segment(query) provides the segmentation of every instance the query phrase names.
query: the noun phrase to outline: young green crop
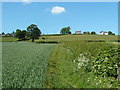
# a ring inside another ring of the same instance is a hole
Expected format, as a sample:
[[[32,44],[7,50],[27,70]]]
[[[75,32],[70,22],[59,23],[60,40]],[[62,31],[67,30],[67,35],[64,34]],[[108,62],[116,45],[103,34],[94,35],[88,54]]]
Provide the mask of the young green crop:
[[[43,87],[43,84],[45,80],[45,76],[46,70],[48,63],[49,56],[51,52],[54,45],[44,45],[38,44],[27,42],[5,42],[3,43],[2,61],[3,61],[2,66],[2,84],[3,88],[39,88]]]

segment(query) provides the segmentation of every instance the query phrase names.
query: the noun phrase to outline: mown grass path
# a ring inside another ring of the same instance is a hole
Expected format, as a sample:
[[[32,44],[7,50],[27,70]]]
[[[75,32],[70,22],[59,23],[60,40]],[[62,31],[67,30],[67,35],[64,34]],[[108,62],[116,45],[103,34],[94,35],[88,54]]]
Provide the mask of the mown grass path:
[[[1,45],[3,45],[2,52],[2,84],[3,88],[39,88],[43,87],[43,84],[45,80],[45,74],[47,69],[48,61],[48,60],[53,48],[55,45],[50,44],[48,45],[31,43],[29,42],[5,42]]]

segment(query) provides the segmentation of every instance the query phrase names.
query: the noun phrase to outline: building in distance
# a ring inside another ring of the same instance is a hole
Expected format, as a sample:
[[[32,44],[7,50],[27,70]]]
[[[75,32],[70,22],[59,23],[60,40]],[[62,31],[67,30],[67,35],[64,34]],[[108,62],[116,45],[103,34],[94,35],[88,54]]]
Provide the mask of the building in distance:
[[[82,34],[81,31],[76,31],[75,34]]]

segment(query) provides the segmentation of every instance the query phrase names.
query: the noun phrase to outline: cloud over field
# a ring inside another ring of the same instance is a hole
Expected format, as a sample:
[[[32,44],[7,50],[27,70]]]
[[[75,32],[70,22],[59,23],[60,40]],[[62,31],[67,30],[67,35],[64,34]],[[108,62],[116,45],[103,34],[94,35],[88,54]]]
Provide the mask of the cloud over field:
[[[54,6],[56,7],[52,7],[51,12],[53,14],[60,14],[66,12],[65,8],[64,7]]]

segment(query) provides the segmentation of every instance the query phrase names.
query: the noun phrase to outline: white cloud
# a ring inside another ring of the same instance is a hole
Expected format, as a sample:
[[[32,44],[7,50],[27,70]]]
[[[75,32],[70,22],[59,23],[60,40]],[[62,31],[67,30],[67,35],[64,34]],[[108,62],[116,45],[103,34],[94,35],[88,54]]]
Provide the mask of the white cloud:
[[[23,0],[21,1],[25,4],[31,4],[31,1],[29,0]]]
[[[54,6],[56,7],[52,7],[51,12],[53,14],[60,14],[65,12],[66,11],[64,7]]]

